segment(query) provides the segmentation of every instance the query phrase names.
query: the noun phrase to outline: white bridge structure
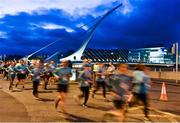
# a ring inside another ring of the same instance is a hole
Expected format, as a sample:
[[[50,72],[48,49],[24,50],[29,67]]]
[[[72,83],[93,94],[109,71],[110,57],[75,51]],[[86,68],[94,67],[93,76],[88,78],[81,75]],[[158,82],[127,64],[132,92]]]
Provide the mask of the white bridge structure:
[[[96,29],[103,20],[114,11],[123,5],[121,4],[118,5],[110,10],[102,16],[92,28],[88,30],[88,34],[86,39],[83,44],[77,51],[70,55],[64,58],[59,59],[60,61],[65,60],[78,61],[82,61],[82,58],[81,60],[84,51],[86,48],[94,33]],[[21,59],[28,61],[30,60],[28,59],[37,53],[52,45],[58,41],[63,39],[61,38],[45,46],[29,55],[28,55],[25,57]],[[48,60],[52,59],[52,58],[58,54],[58,52],[55,53],[45,60],[45,61]]]
[[[60,61],[65,60],[78,61],[82,61],[82,58],[81,60],[84,51],[86,48],[86,47],[91,39],[96,29],[103,20],[114,11],[121,6],[123,5],[121,4],[117,5],[117,6],[113,8],[104,15],[94,26],[89,32],[89,33],[87,37],[87,38],[84,43],[77,51],[70,55],[64,58],[60,59]]]

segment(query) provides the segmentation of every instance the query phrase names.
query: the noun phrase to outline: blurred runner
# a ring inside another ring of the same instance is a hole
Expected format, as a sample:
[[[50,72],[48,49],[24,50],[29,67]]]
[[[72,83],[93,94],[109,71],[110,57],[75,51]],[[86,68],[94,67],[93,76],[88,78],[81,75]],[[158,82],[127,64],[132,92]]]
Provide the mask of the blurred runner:
[[[15,67],[16,63],[15,62],[11,62],[10,66],[8,68],[8,74],[10,82],[9,86],[9,90],[12,90],[13,84],[16,74],[16,68]]]
[[[99,68],[95,75],[96,77],[96,82],[94,86],[95,86],[93,91],[92,92],[92,98],[94,98],[96,91],[98,91],[101,86],[103,90],[103,96],[105,100],[107,100],[106,97],[106,86],[105,81],[106,75],[105,77],[106,73],[106,69],[104,65],[104,64],[101,63],[99,66]]]
[[[25,64],[24,60],[20,60],[20,63],[16,64],[17,77],[18,81],[16,84],[16,88],[20,83],[22,84],[22,88],[24,88],[25,81],[26,77],[26,74],[28,70],[26,65]]]
[[[40,63],[38,62],[37,61],[34,67],[31,71],[32,78],[33,84],[33,94],[37,99],[38,97],[38,88],[40,81],[40,77],[43,73],[43,71]]]
[[[119,73],[114,75],[114,77],[115,78],[111,79],[111,85],[112,87],[110,92],[113,97],[113,102],[115,109],[115,110],[109,112],[112,114],[116,116],[119,120],[120,121],[124,121],[125,119],[125,114],[127,109],[126,104],[127,106],[129,96],[131,95],[131,90],[130,92],[131,86],[131,80],[130,76],[127,75],[128,69],[128,65],[124,64],[120,64],[118,70],[119,68]]]
[[[84,68],[83,72],[79,75],[80,81],[80,86],[81,94],[80,94],[76,96],[75,94],[75,98],[74,96],[76,102],[79,102],[79,99],[83,97],[84,97],[83,107],[87,107],[87,102],[89,98],[90,83],[92,83],[92,78],[93,80],[92,75],[91,66],[87,64],[83,66],[85,67]]]
[[[137,64],[136,71],[134,71],[133,76],[134,77],[133,84],[133,93],[135,101],[135,102],[140,101],[143,103],[144,107],[144,113],[145,117],[144,118],[145,120],[149,120],[149,115],[148,117],[149,112],[148,109],[149,105],[148,100],[148,93],[150,88],[150,84],[151,82],[150,78],[147,74],[148,72],[148,68],[146,66],[142,65],[139,64],[138,66]]]
[[[56,99],[55,102],[55,108],[57,108],[60,101],[60,105],[63,113],[67,113],[66,110],[65,106],[66,100],[66,95],[68,91],[68,86],[70,79],[71,75],[72,77],[71,68],[67,67],[70,65],[68,65],[68,61],[67,60],[63,60],[65,61],[62,61],[62,67],[60,69],[56,69],[53,73],[57,80],[59,80],[58,85],[58,90],[59,94]]]

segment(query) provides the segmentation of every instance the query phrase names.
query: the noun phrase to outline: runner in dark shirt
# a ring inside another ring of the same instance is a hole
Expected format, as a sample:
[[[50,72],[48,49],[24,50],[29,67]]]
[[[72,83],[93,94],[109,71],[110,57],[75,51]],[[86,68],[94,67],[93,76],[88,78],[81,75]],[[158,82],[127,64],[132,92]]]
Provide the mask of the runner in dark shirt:
[[[119,73],[114,75],[114,77],[111,83],[112,88],[111,93],[113,97],[113,101],[114,105],[117,110],[114,112],[121,118],[120,121],[124,121],[125,119],[126,106],[128,99],[128,98],[131,94],[131,78],[127,75],[128,67],[126,64],[123,64],[119,65]]]

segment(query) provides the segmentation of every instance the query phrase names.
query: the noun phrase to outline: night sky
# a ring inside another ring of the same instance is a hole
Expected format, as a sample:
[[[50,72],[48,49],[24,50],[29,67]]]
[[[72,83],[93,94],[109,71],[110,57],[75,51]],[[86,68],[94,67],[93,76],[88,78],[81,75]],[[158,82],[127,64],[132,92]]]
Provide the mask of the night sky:
[[[180,40],[180,0],[0,0],[0,54],[21,54],[25,55],[31,53],[56,40],[58,40],[57,42],[41,52],[42,53],[47,53],[51,54],[60,51],[76,50],[80,47],[87,36],[87,30],[98,20],[100,16],[104,15],[106,12],[120,3],[123,3],[123,6],[115,11],[103,21],[97,29],[93,37],[88,46],[90,48],[104,48],[108,49],[121,48],[134,48],[147,47],[164,46],[169,47],[176,41]],[[82,25],[89,23],[81,28]]]

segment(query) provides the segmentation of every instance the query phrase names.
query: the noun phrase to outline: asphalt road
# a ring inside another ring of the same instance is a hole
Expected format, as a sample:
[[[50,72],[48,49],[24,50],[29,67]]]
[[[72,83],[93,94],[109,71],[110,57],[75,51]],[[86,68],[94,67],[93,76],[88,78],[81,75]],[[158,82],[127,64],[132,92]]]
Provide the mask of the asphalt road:
[[[102,121],[104,114],[114,108],[113,107],[111,102],[104,102],[101,91],[98,92],[94,99],[90,97],[88,104],[89,108],[85,108],[78,104],[74,102],[73,96],[79,93],[78,84],[70,84],[69,92],[67,96],[67,110],[70,115],[65,115],[61,113],[61,109],[55,110],[54,105],[54,99],[58,94],[56,90],[56,85],[50,85],[48,90],[43,90],[41,85],[39,88],[39,94],[40,98],[38,99],[34,98],[32,94],[32,83],[29,81],[26,82],[24,90],[21,90],[21,85],[16,90],[15,87],[13,92],[8,90],[8,81],[0,79],[0,84],[3,88],[1,90],[0,96],[0,100],[4,100],[0,105],[3,110],[0,110],[1,115],[4,111],[5,112],[3,116],[8,118],[3,118],[0,116],[0,121],[17,121],[50,122],[62,122],[66,121],[71,122],[93,122]],[[164,102],[159,100],[161,88],[162,84],[154,83],[152,85],[152,89],[150,93],[150,115],[151,121],[162,122],[180,122],[180,116],[179,118],[180,110],[180,95],[179,97],[180,92],[179,88],[180,86],[166,85],[167,92],[168,96],[168,101]],[[126,121],[131,122],[144,122],[143,117],[144,117],[143,112],[140,107],[134,107],[129,109],[127,116]],[[10,109],[15,109],[10,113],[6,115],[6,111]],[[110,97],[110,95],[107,96]],[[112,121],[114,120],[109,120]]]
[[[176,85],[175,83],[167,84],[169,83],[165,84],[166,86],[166,91],[168,99],[168,101],[161,101],[159,100],[161,92],[162,84],[163,83],[153,83],[150,94],[151,104],[151,105],[159,110],[168,112],[178,115],[180,115],[180,85]]]

